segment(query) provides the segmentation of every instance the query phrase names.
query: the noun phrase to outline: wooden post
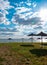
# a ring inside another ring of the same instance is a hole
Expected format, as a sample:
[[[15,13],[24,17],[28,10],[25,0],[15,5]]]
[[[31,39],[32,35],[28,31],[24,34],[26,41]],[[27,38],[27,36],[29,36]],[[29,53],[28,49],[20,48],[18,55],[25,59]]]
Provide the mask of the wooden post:
[[[43,43],[43,39],[41,35],[41,48],[44,48],[42,47]]]
[[[32,44],[33,42],[33,34],[32,36]]]
[[[22,44],[24,42],[24,38],[22,38]]]

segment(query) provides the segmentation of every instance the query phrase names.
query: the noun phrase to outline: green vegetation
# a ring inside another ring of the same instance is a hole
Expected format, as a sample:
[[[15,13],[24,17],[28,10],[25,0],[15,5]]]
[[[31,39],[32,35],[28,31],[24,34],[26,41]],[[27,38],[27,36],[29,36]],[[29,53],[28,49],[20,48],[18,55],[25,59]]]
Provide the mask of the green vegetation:
[[[29,42],[31,43],[26,42],[25,44],[25,42],[21,43],[23,42],[19,43],[21,42],[17,42],[15,43],[0,43],[0,65],[47,65],[47,43],[44,43],[42,44],[38,42],[39,43],[33,43]]]

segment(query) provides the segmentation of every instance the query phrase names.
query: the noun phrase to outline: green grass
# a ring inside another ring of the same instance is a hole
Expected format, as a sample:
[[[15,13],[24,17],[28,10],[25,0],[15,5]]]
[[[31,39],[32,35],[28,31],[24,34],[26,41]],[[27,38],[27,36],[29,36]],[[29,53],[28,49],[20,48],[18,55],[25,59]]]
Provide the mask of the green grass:
[[[1,44],[0,42],[0,47],[5,46],[11,47],[10,48],[11,52],[10,50],[11,54],[12,52],[13,51],[18,54],[18,55],[15,55],[19,58],[18,56],[19,55],[22,55],[20,57],[20,61],[23,63],[25,63],[25,65],[47,65],[47,43],[43,43],[41,46],[41,43],[37,42],[39,43],[33,43],[29,42],[31,43],[25,42],[27,43],[23,42],[24,43],[20,42],[13,43],[15,42],[11,43],[9,43],[5,44],[7,43],[3,43]],[[0,62],[2,62],[2,58],[0,59],[1,61]],[[9,56],[12,56],[10,53]],[[20,65],[20,63],[18,64]],[[44,45],[43,46],[43,44],[44,44]],[[22,63],[22,65],[23,65],[23,64]]]

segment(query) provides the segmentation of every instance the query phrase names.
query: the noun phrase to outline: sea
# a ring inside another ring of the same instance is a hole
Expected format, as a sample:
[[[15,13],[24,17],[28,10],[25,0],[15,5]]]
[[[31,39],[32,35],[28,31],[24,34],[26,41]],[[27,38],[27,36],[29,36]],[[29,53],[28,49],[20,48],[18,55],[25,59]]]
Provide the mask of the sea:
[[[4,43],[13,42],[47,42],[47,37],[43,37],[42,39],[38,37],[34,37],[32,40],[32,38],[26,39],[23,38],[19,39],[0,39],[0,43]]]

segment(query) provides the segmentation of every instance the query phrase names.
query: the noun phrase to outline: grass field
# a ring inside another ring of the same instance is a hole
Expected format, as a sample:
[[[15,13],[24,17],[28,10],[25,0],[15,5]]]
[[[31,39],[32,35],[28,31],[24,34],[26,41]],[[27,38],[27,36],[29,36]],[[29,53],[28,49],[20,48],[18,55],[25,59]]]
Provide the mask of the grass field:
[[[47,65],[47,43],[42,44],[42,45],[39,43],[31,43],[25,42],[27,43],[23,42],[23,43],[18,42],[16,43],[0,43],[0,65]]]

